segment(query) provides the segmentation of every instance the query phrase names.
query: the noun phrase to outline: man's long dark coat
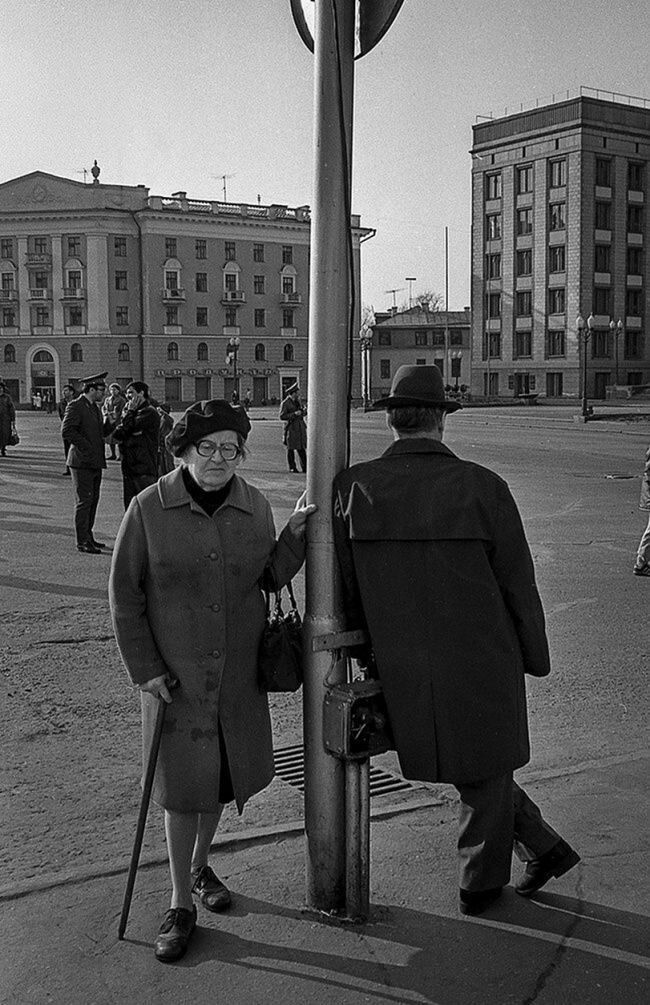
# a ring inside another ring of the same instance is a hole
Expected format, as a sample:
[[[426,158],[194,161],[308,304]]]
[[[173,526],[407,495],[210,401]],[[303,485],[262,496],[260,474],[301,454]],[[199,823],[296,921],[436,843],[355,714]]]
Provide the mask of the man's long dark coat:
[[[526,763],[530,755],[524,673],[544,677],[550,670],[544,615],[536,585],[532,559],[517,507],[505,481],[485,467],[460,459],[439,441],[423,438],[397,440],[380,458],[353,466],[336,477],[334,492],[334,535],[344,583],[344,596],[349,628],[367,627],[387,702],[401,766],[406,777],[430,781],[472,783],[508,772]]]

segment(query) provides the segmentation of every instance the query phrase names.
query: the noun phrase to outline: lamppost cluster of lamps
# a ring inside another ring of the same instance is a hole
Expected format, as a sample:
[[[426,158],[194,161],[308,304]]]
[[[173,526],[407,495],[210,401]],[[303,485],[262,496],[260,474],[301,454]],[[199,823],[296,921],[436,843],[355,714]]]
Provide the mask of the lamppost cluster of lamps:
[[[233,391],[238,397],[239,392],[238,385],[238,381],[237,360],[239,349],[241,342],[239,336],[231,336],[229,339],[227,344],[228,348],[227,361],[232,363],[233,371]]]
[[[576,318],[576,327],[578,335],[578,342],[582,341],[583,348],[582,363],[582,404],[581,413],[583,420],[587,421],[589,414],[587,387],[587,345],[593,334],[596,324],[593,313],[590,313],[586,320],[580,315]],[[618,361],[618,340],[624,328],[623,322],[620,318],[617,322],[610,320],[608,327],[613,338],[615,351],[615,385],[618,385],[619,370]]]

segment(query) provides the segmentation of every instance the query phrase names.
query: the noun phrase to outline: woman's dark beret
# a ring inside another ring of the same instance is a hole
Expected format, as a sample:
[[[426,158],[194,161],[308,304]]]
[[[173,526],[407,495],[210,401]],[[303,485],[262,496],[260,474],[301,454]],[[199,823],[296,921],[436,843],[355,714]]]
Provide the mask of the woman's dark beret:
[[[174,456],[181,456],[190,445],[196,443],[209,434],[225,430],[233,430],[246,440],[251,428],[250,422],[244,408],[240,406],[234,406],[225,400],[198,401],[191,405],[174,425],[166,439],[167,447]]]

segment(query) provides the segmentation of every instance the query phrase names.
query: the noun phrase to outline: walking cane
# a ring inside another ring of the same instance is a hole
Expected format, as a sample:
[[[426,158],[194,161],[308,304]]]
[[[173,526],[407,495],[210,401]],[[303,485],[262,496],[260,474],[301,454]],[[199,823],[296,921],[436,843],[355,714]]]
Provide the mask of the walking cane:
[[[126,928],[141,850],[149,804],[166,711],[168,703],[159,696],[155,725],[145,776],[133,850],[129,870],[118,931],[118,939],[122,941]],[[172,690],[179,686],[178,678],[172,677],[166,684],[168,690]]]

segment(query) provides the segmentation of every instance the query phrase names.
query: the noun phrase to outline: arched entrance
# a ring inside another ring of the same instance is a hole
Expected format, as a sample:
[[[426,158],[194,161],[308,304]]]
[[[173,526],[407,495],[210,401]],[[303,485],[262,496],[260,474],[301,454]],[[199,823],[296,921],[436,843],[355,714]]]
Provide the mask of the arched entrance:
[[[33,346],[27,356],[26,388],[29,397],[33,396],[36,392],[40,393],[44,403],[49,399],[55,404],[60,394],[60,373],[58,352],[52,347],[43,344]]]

